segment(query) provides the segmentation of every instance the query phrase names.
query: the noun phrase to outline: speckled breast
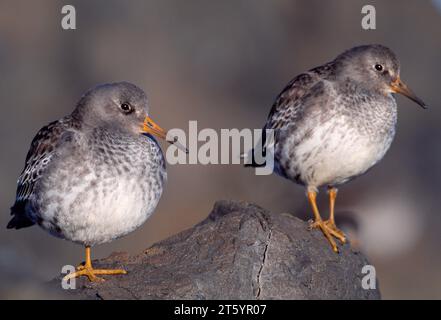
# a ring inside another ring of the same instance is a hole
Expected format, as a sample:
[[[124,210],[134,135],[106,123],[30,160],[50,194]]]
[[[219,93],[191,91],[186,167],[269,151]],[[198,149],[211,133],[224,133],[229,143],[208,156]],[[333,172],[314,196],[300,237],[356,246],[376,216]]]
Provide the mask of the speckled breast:
[[[320,108],[310,113],[307,123],[294,124],[291,130],[289,129],[282,133],[276,147],[276,158],[278,173],[301,184],[315,188],[325,185],[340,185],[364,173],[381,160],[390,146],[394,136],[397,116],[395,100],[391,97],[381,104],[361,103],[350,109],[342,105],[341,101],[336,100],[334,106],[328,106],[326,112],[320,112]]]
[[[63,153],[62,149],[57,157],[65,161],[54,161],[54,165],[50,166],[38,189],[32,210],[39,225],[56,236],[75,242],[88,245],[94,245],[107,242],[130,233],[144,223],[154,210],[161,196],[166,174],[162,152],[155,140],[140,135],[139,139],[124,140],[107,137],[89,141],[89,144],[79,143],[74,146],[75,150]],[[86,153],[84,148],[89,148]]]

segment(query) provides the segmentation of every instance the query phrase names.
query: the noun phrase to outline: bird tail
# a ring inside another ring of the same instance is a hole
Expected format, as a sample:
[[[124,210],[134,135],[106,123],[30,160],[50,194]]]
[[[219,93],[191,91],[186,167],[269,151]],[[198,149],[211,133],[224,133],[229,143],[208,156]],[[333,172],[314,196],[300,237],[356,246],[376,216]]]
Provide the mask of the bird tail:
[[[265,128],[262,132],[262,134],[261,139],[256,143],[254,148],[253,148],[247,152],[242,154],[240,158],[244,160],[244,166],[247,167],[265,167],[267,162],[263,160],[266,156],[266,133]],[[262,160],[263,161],[257,161],[256,156],[256,154],[262,157]],[[256,149],[257,146],[257,151]]]
[[[256,160],[255,154],[255,150],[254,148],[245,153],[241,154],[240,158],[244,161],[244,167],[265,167],[266,163],[265,162],[261,163],[258,163]]]
[[[28,218],[24,213],[24,204],[20,203],[16,203],[12,208],[11,206],[11,215],[13,215],[13,218],[9,221],[7,225],[7,229],[19,229],[29,227],[35,224],[35,223]]]

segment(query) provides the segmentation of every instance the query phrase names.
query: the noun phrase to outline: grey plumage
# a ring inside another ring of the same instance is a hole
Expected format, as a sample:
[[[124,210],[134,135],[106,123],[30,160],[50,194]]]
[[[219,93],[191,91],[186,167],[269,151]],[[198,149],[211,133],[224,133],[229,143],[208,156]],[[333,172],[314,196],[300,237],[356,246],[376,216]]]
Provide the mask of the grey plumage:
[[[25,227],[31,226],[36,223],[27,215],[27,206],[34,196],[34,189],[48,165],[57,147],[63,140],[67,136],[71,134],[69,128],[75,126],[71,116],[66,117],[51,123],[44,127],[37,133],[32,142],[26,158],[24,169],[18,179],[17,184],[16,199],[14,204],[11,208],[11,214],[13,217],[6,227],[18,229]]]
[[[394,137],[397,119],[397,106],[392,93],[401,93],[425,108],[425,104],[400,80],[400,65],[394,53],[389,49],[381,45],[367,45],[353,48],[342,53],[332,61],[301,74],[294,78],[278,96],[271,110],[264,128],[274,130],[274,141],[272,153],[274,157],[274,169],[276,173],[306,187],[308,198],[313,210],[315,221],[311,224],[311,228],[320,228],[330,243],[334,251],[339,252],[333,237],[345,243],[346,239],[343,233],[336,227],[334,219],[334,206],[337,193],[337,187],[365,173],[382,159],[389,148]],[[330,220],[323,221],[319,213],[316,202],[316,195],[320,186],[328,186],[330,201]],[[251,165],[258,166],[254,158],[254,151],[245,158],[252,160]],[[263,135],[263,146],[267,138]]]
[[[82,97],[72,114],[50,124],[39,131],[33,141],[27,156],[24,170],[18,180],[17,194],[15,203],[11,209],[12,218],[7,227],[17,229],[37,224],[55,236],[89,246],[107,242],[131,232],[138,227],[151,215],[159,200],[166,177],[165,162],[160,147],[152,136],[141,134],[143,121],[149,110],[145,93],[133,84],[123,82],[101,85],[91,90]]]
[[[394,53],[389,49],[380,45],[372,45],[353,48],[343,53],[330,62],[310,70],[297,76],[284,88],[275,101],[269,115],[264,129],[275,129],[275,143],[274,147],[275,169],[277,173],[300,184],[313,188],[325,185],[339,185],[365,172],[382,158],[393,140],[397,117],[396,102],[389,89],[389,85],[399,73],[399,63]],[[350,163],[351,155],[358,158],[364,157],[366,161]],[[332,168],[323,168],[319,162],[332,162]],[[379,73],[373,66],[380,63],[384,69]],[[367,154],[359,152],[365,149]]]

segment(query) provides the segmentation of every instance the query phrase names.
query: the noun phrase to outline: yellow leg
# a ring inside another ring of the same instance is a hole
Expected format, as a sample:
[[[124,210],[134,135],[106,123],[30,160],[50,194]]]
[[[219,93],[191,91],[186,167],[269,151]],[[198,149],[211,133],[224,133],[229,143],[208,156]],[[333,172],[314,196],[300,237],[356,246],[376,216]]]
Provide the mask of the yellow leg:
[[[329,198],[330,216],[329,221],[330,221],[334,224],[335,224],[334,215],[335,207],[335,203],[337,195],[337,189],[332,187],[330,188],[329,189]]]
[[[336,244],[334,240],[331,235],[332,233],[330,229],[328,228],[324,222],[321,217],[316,203],[316,199],[317,193],[314,191],[308,191],[307,194],[309,202],[313,210],[314,216],[314,222],[311,223],[310,228],[319,228],[325,236],[329,242],[334,252],[338,253],[338,249]]]
[[[64,277],[64,281],[65,280],[82,276],[87,276],[90,282],[101,282],[105,280],[96,275],[111,275],[126,274],[127,272],[122,269],[93,269],[91,261],[91,251],[90,246],[86,246],[86,258],[85,262],[77,267],[77,271],[70,273]]]
[[[330,187],[328,191],[329,191],[329,202],[330,214],[329,219],[325,221],[326,226],[333,231],[333,235],[343,243],[347,242],[346,241],[346,238],[344,234],[341,230],[336,227],[334,215],[335,209],[335,203],[337,195],[337,189],[333,187]]]

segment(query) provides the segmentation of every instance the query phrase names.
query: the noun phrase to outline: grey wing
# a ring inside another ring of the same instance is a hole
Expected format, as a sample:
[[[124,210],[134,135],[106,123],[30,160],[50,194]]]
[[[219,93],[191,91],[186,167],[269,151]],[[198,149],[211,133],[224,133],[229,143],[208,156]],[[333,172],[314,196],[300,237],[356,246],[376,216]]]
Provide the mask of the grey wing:
[[[314,95],[319,93],[323,89],[322,85],[324,80],[331,78],[334,70],[336,66],[334,61],[332,61],[323,65],[319,66],[297,76],[291,80],[278,96],[275,101],[270,112],[264,129],[273,129],[277,131],[282,128],[293,125],[298,119],[302,117],[305,107],[305,100]]]
[[[276,130],[287,126],[293,124],[296,120],[302,116],[304,107],[303,101],[305,96],[311,95],[311,90],[319,84],[323,79],[323,69],[327,70],[327,65],[320,67],[299,75],[289,82],[276,99],[269,114],[265,128],[266,129],[272,129]]]
[[[308,107],[313,99],[309,98],[318,96],[324,92],[324,85],[323,80],[328,78],[332,73],[335,64],[331,62],[310,70],[295,77],[288,84],[277,97],[268,116],[267,121],[263,129],[261,141],[257,143],[262,146],[263,156],[266,157],[268,144],[266,133],[268,129],[274,130],[274,142],[273,146],[274,150],[278,150],[279,142],[296,126],[307,111]],[[244,156],[247,160],[246,166],[258,167],[266,165],[262,164],[257,163],[254,154],[255,150],[253,149]],[[278,156],[276,151],[275,157],[277,161]]]
[[[272,107],[262,132],[262,137],[260,142],[258,142],[262,147],[264,158],[266,154],[266,145],[267,143],[266,130],[270,129],[274,131],[274,142],[276,146],[280,136],[287,127],[294,125],[299,118],[303,115],[304,105],[302,102],[304,97],[309,94],[310,90],[320,82],[324,73],[323,68],[328,68],[327,65],[321,67],[311,70],[305,73],[300,74],[290,81],[277,97]],[[247,166],[258,167],[266,165],[264,164],[258,164],[255,160],[254,154],[255,150],[251,149],[245,157],[250,162],[245,165]]]
[[[297,121],[303,116],[305,107],[304,101],[307,96],[309,96],[314,89],[320,85],[322,78],[320,74],[314,69],[310,71],[299,75],[289,82],[276,99],[268,116],[264,129],[271,129],[275,130],[275,137],[277,143],[277,137],[283,129],[296,124]]]
[[[11,214],[13,217],[8,223],[7,228],[13,228],[18,229],[31,226],[35,223],[26,215],[26,208],[28,201],[32,198],[35,186],[45,169],[49,164],[55,152],[56,147],[62,137],[66,127],[66,120],[59,120],[51,123],[40,130],[34,138],[32,142],[26,158],[24,169],[18,179],[17,184],[16,199],[14,204],[11,208]]]

